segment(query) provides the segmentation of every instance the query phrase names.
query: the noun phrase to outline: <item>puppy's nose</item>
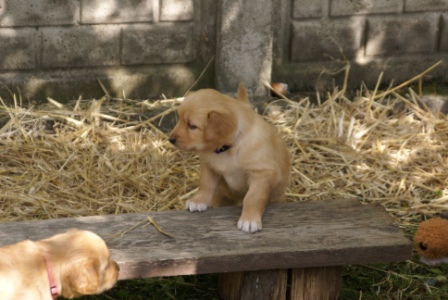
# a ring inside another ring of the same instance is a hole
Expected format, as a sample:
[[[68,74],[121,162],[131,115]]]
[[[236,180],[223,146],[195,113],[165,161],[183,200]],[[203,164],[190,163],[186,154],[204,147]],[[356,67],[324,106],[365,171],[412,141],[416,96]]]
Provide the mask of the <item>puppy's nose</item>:
[[[169,142],[173,144],[175,144],[176,140],[176,138],[174,137],[169,137]]]

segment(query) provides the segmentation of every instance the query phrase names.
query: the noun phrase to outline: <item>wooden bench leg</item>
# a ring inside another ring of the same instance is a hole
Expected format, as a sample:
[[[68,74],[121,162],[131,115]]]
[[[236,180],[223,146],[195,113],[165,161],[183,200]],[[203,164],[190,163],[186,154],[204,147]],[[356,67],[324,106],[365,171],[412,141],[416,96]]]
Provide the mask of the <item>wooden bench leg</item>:
[[[342,284],[342,266],[337,266],[335,267],[318,267],[312,268],[292,269],[291,275],[290,300],[306,300],[310,299],[321,300],[329,300],[338,299]]]
[[[219,277],[218,290],[220,298],[224,300],[283,300],[287,299],[292,300],[333,300],[339,298],[342,282],[342,267],[338,266],[334,267],[320,267],[312,268],[292,269],[290,273],[290,285],[289,292],[287,288],[288,282],[288,270],[273,270],[244,272],[222,273]]]
[[[218,286],[219,297],[224,300],[282,300],[286,299],[287,284],[288,270],[267,270],[265,271],[237,272],[220,274]]]

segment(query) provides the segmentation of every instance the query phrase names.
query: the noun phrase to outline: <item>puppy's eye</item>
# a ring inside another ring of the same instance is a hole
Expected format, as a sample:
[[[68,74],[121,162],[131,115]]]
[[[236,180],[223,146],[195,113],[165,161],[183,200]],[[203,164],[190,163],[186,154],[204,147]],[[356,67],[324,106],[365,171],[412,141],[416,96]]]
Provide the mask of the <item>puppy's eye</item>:
[[[187,124],[188,128],[192,130],[197,129],[197,126],[193,124],[189,123]]]

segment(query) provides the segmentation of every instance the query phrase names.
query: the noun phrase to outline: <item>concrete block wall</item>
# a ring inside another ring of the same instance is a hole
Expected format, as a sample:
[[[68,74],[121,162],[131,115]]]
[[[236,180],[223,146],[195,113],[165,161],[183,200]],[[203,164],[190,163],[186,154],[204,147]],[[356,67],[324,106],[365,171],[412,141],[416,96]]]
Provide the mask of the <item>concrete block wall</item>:
[[[84,93],[88,96],[100,96],[102,92],[95,80],[100,78],[113,92],[122,93],[124,89],[138,97],[148,98],[162,93],[179,95],[188,89],[214,54],[216,9],[214,4],[203,0],[50,0],[0,0],[0,81],[12,87],[19,86],[25,93],[25,97],[33,97],[38,90],[41,97],[66,94],[67,98],[77,98],[79,94]]]
[[[340,70],[346,59],[351,63],[350,87],[358,87],[362,80],[370,86],[375,84],[380,73],[384,71],[383,81],[386,86],[391,80],[402,81],[416,75],[439,60],[448,58],[448,0],[260,0],[257,5],[245,0],[43,0],[0,0],[0,97],[11,98],[8,88],[31,100],[45,100],[49,95],[62,101],[76,98],[80,95],[97,98],[104,94],[96,79],[100,79],[112,95],[146,99],[159,97],[162,93],[167,96],[179,96],[192,86],[210,61],[215,60],[195,87],[214,87],[226,93],[234,93],[238,82],[245,81],[253,98],[260,101],[269,95],[263,85],[264,81],[279,81],[288,83],[293,90],[324,89],[342,83],[343,73],[334,71]],[[447,80],[447,66],[445,64],[430,74],[435,78]]]
[[[281,49],[277,48],[277,58],[273,73],[274,80],[289,82],[296,89],[323,87],[333,83],[338,76],[327,75],[342,65],[338,60],[348,60],[351,64],[350,82],[353,86],[364,81],[371,85],[376,84],[380,71],[384,71],[384,84],[405,80],[413,77],[439,60],[448,58],[448,0],[293,0],[282,2],[287,10],[291,10],[291,14],[280,25],[288,35],[276,39],[276,43],[283,45]],[[447,79],[446,63],[433,73],[434,78]],[[340,73],[338,84],[343,79]]]
[[[215,73],[216,77],[216,88],[226,93],[234,94],[240,82],[244,81],[248,90],[250,98],[254,101],[263,101],[269,98],[269,93],[264,84],[271,80],[272,54],[272,43],[273,39],[272,26],[272,0],[257,0],[256,7],[252,2],[245,0],[220,0],[220,22],[218,22],[218,35],[216,69]]]

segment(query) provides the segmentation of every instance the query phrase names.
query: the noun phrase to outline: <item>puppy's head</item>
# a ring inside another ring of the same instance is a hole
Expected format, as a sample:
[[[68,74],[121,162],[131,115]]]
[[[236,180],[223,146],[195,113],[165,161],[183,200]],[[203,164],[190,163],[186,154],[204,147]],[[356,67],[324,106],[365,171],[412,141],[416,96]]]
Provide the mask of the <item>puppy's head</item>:
[[[65,233],[56,235],[48,239],[37,242],[47,257],[55,274],[55,278],[59,278],[60,284],[60,295],[69,299],[84,295],[99,294],[113,287],[117,280],[118,276],[119,268],[117,263],[111,259],[109,251],[104,241],[97,235],[89,231],[86,231],[73,229]]]
[[[178,115],[179,119],[177,124],[171,133],[169,138],[170,142],[180,149],[186,151],[202,152],[207,151],[214,151],[224,145],[231,146],[234,142],[234,138],[237,127],[237,118],[234,111],[234,107],[236,100],[211,89],[204,89],[188,94],[178,109]]]

